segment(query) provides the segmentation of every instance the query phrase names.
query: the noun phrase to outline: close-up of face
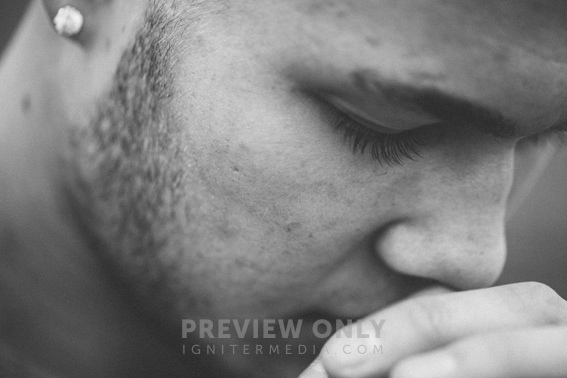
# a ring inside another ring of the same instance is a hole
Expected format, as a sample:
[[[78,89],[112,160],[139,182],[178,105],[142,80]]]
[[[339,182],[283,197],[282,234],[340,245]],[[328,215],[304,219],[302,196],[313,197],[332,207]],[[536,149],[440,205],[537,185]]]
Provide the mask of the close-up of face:
[[[181,319],[303,319],[309,325],[316,319],[359,319],[426,289],[439,286],[458,291],[492,286],[501,274],[506,258],[505,223],[511,194],[523,183],[514,181],[515,160],[525,153],[544,160],[554,152],[567,123],[567,29],[567,3],[560,1],[492,1],[260,0],[216,1],[156,1],[145,7],[131,0],[114,5],[98,16],[109,34],[130,19],[131,35],[121,34],[115,43],[96,34],[91,40],[106,47],[80,58],[74,47],[65,48],[62,54],[82,63],[61,69],[69,83],[107,83],[80,97],[73,91],[61,94],[65,117],[74,126],[64,131],[66,173],[61,181],[78,227],[123,290],[175,343],[225,345],[259,344],[249,332],[245,338],[181,340]],[[297,376],[315,357],[313,353],[284,355],[218,353],[210,358],[236,375],[251,376]],[[320,347],[325,341],[307,332],[298,339],[277,342]]]
[[[103,101],[89,128],[76,136],[77,172],[88,197],[86,226],[104,246],[101,250],[143,302],[147,310],[177,333],[181,319],[280,319],[315,316],[357,319],[429,286],[441,285],[460,290],[490,286],[498,278],[505,260],[504,223],[518,145],[548,153],[551,145],[541,139],[552,139],[567,126],[567,110],[558,105],[567,98],[567,49],[555,49],[566,39],[567,5],[559,1],[542,8],[532,1],[477,2],[335,1],[304,0],[191,3],[171,9],[157,6],[149,10],[158,26],[145,26],[136,39],[143,58],[125,55],[109,100]],[[299,373],[311,355],[282,358],[255,355],[233,364],[244,369],[281,369]],[[136,64],[143,59],[161,64],[162,72],[147,73]],[[116,104],[129,95],[141,97],[123,108]],[[250,343],[248,338],[226,342],[230,344]],[[317,343],[309,338],[295,342]],[[118,85],[131,89],[119,93]]]

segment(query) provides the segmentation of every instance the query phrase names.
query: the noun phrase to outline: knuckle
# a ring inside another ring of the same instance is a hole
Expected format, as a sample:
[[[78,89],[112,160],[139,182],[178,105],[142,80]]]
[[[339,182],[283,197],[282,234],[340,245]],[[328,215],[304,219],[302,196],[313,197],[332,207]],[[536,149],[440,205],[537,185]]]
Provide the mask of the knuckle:
[[[545,284],[538,282],[525,282],[527,283],[522,283],[526,291],[532,295],[539,297],[546,297],[548,298],[554,295],[557,295],[555,291],[552,288]]]
[[[558,324],[567,323],[567,302],[552,288],[545,284],[537,282],[525,282],[518,285],[516,289],[520,291],[519,294],[522,299],[524,306],[531,308],[541,317],[545,323]]]
[[[504,334],[500,335],[488,335],[471,337],[457,342],[447,348],[447,351],[456,362],[460,365],[471,365],[472,361],[470,360],[476,360],[475,363],[479,361],[487,361],[491,359],[498,359],[503,358],[504,353],[503,346],[514,345],[512,340],[508,340],[507,335]]]

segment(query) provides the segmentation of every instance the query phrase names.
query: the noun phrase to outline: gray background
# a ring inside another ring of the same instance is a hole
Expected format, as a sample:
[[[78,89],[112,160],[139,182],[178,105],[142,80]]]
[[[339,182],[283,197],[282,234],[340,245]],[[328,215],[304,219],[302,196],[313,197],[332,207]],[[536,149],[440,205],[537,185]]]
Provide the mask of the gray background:
[[[546,283],[559,292],[563,297],[567,299],[567,144],[563,152],[558,155],[538,182],[532,193],[523,206],[509,222],[508,227],[509,259],[500,283],[532,280]],[[16,0],[0,0],[0,51],[2,51],[8,39],[28,1]]]
[[[28,0],[0,0],[0,51],[2,51],[8,39],[11,32],[17,24],[20,14],[22,13],[28,2]]]

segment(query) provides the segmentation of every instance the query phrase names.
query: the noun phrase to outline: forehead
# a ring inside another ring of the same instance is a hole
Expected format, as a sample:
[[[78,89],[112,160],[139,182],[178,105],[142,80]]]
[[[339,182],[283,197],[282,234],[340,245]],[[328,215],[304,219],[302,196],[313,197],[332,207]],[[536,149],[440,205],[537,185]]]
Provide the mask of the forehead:
[[[567,2],[560,0],[535,1],[523,0],[486,1],[444,0],[419,1],[415,0],[245,0],[220,2],[225,8],[222,27],[233,42],[241,35],[244,49],[268,61],[279,70],[308,85],[340,87],[348,91],[356,72],[372,72],[374,77],[382,77],[402,84],[437,90],[495,109],[526,127],[525,133],[538,130],[528,130],[531,125],[554,125],[567,120],[567,110],[562,106],[567,100]]]
[[[430,32],[452,31],[445,38],[463,39],[465,35],[483,36],[523,47],[556,60],[567,61],[567,51],[559,48],[567,43],[567,2],[560,0],[432,0],[425,1],[417,0],[289,0],[281,1],[244,0],[240,1],[224,1],[224,7],[231,9],[244,9],[248,12],[261,13],[266,20],[270,18],[264,10],[284,19],[290,15],[312,21],[332,20],[348,30],[364,30],[368,31],[390,29],[396,30],[402,35],[408,35],[424,26],[428,27]]]
[[[446,43],[452,40],[463,42],[474,36],[476,38],[489,38],[531,50],[550,59],[567,61],[566,49],[560,49],[567,41],[567,3],[560,0],[535,1],[531,0],[506,0],[502,1],[484,0],[431,0],[427,1],[411,0],[388,0],[384,1],[370,0],[311,0],[296,2],[296,8],[314,18],[325,15],[335,19],[344,19],[349,22],[358,21],[353,27],[379,30],[381,26],[396,30],[400,35],[407,35],[426,26],[432,37],[443,37]]]

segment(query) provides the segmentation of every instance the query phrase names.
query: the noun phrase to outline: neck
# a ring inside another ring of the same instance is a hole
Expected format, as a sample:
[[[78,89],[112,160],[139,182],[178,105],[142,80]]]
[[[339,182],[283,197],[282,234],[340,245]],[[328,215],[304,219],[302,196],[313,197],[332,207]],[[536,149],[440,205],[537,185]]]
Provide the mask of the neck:
[[[0,299],[3,308],[0,326],[0,364],[22,370],[25,376],[38,372],[80,376],[88,369],[95,376],[136,375],[150,371],[169,373],[181,367],[172,356],[181,356],[181,351],[170,351],[135,313],[113,286],[85,240],[74,224],[61,190],[64,176],[60,164],[65,146],[65,125],[69,123],[60,110],[64,108],[55,73],[59,65],[59,52],[40,2],[35,2],[28,11],[25,18],[0,65]],[[165,372],[158,368],[165,365]]]

